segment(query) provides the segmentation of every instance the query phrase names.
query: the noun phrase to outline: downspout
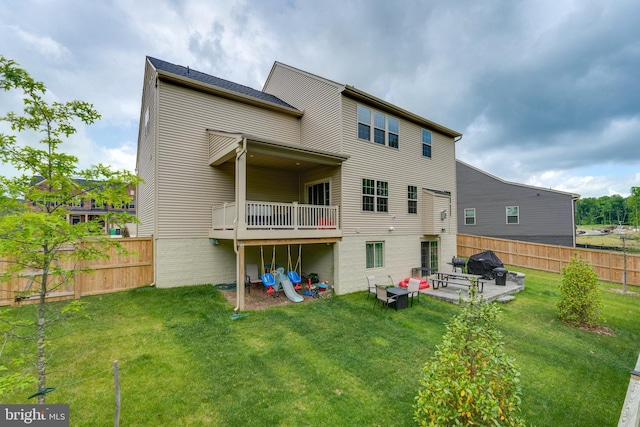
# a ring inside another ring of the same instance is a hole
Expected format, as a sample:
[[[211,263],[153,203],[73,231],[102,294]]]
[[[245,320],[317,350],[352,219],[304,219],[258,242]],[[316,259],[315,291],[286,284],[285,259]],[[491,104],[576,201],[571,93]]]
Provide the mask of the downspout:
[[[239,171],[238,162],[241,157],[246,154],[247,149],[246,147],[247,141],[246,137],[243,137],[241,149],[237,149],[235,169],[236,195],[236,205],[234,223],[234,231],[233,246],[236,257],[236,306],[233,313],[238,314],[240,303],[240,291],[244,292],[244,287],[239,286],[240,279],[239,275],[240,267],[239,253],[237,245],[238,241],[238,227],[239,197]]]

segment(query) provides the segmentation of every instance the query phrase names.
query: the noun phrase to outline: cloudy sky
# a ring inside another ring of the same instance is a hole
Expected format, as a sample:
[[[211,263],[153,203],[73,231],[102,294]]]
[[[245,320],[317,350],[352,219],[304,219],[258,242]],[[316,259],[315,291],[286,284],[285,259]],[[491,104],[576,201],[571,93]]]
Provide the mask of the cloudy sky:
[[[103,117],[99,123],[83,129],[69,141],[66,150],[79,156],[83,167],[100,161],[118,168],[134,169],[145,56],[152,56],[261,90],[275,60],[367,92],[464,134],[457,146],[457,158],[505,180],[577,193],[587,198],[615,194],[628,195],[631,187],[640,185],[640,3],[636,0],[452,0],[448,1],[410,0],[395,1],[371,0],[0,0],[0,54],[15,61],[48,87],[50,98],[62,101],[78,99],[93,103]],[[0,115],[20,107],[16,96],[0,92]],[[8,167],[0,165],[0,173],[9,174]]]

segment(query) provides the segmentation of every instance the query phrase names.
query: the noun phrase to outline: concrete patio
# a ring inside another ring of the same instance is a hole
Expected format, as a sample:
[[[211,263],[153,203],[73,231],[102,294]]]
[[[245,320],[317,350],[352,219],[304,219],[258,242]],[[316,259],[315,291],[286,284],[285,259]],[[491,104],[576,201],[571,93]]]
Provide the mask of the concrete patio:
[[[477,294],[485,300],[489,302],[497,301],[503,303],[511,301],[515,299],[515,294],[525,289],[524,280],[524,274],[515,272],[508,272],[505,286],[496,285],[494,280],[486,281],[483,288],[483,293]],[[445,287],[440,286],[436,290],[432,286],[421,291],[422,294],[435,298],[458,304],[461,297],[465,301],[468,296],[468,287],[454,284],[450,284]]]

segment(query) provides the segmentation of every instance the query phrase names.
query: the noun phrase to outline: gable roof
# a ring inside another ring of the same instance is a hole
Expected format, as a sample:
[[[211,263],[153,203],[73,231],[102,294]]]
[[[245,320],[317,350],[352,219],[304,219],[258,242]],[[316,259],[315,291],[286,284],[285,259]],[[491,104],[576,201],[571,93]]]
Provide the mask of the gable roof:
[[[456,164],[469,168],[488,177],[504,184],[523,187],[537,190],[555,193],[564,195],[569,196],[575,199],[579,199],[581,197],[579,194],[562,191],[549,188],[545,188],[524,184],[508,181],[502,179],[488,173],[480,169],[475,167],[460,160],[456,159]]]
[[[454,139],[454,143],[458,141],[462,138],[462,134],[458,132],[406,110],[349,85],[344,86],[343,94],[358,101],[366,103],[374,107],[418,124],[423,127],[439,132]]]
[[[272,76],[277,67],[282,67],[292,71],[323,82],[335,87],[345,96],[391,114],[405,119],[428,129],[439,132],[454,139],[454,143],[458,141],[462,138],[462,134],[456,131],[439,124],[381,99],[375,96],[347,84],[338,83],[334,81],[280,62],[276,61],[273,65],[263,89],[267,87]]]
[[[280,107],[301,116],[302,112],[284,101],[275,96],[259,90],[223,79],[183,66],[174,64],[155,58],[147,56],[147,60],[156,70],[160,74],[166,77],[174,76],[179,81],[190,81],[196,84],[201,84],[210,88],[214,88],[228,95],[234,95],[245,100],[253,100],[259,103]]]

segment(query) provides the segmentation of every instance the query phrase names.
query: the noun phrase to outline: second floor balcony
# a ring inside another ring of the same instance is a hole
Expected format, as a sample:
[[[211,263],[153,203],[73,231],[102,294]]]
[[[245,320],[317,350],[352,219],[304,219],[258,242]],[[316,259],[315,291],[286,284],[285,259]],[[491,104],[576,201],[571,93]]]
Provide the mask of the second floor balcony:
[[[339,225],[339,206],[324,206],[293,203],[284,203],[257,201],[247,201],[243,210],[245,214],[241,217],[237,215],[238,210],[235,201],[212,207],[212,228],[209,234],[209,238],[222,239],[231,239],[235,237],[242,240],[247,239],[254,239],[329,238],[342,237],[342,232]]]

